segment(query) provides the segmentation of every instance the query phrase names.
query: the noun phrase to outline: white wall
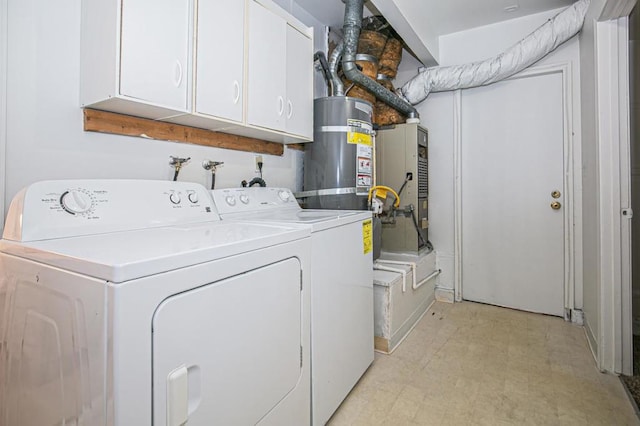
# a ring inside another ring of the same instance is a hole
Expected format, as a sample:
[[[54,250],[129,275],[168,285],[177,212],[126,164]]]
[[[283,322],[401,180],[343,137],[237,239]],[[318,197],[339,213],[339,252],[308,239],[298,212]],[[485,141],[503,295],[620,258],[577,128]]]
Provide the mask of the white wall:
[[[79,105],[80,37],[81,0],[2,0],[8,3],[7,71],[6,152],[6,179],[5,208],[0,211],[2,222],[9,202],[19,189],[35,181],[46,179],[79,178],[125,178],[170,179],[173,171],[168,167],[169,155],[190,156],[192,162],[181,171],[180,180],[187,180],[209,185],[210,173],[201,168],[202,160],[207,159],[226,162],[217,172],[216,188],[239,186],[241,180],[256,177],[254,155],[249,153],[183,144],[84,132],[82,111]],[[301,186],[303,152],[286,149],[282,157],[263,154],[264,178],[269,186],[286,186],[299,190]],[[0,42],[0,55],[2,51],[3,36]],[[2,76],[0,59],[0,88]]]
[[[427,99],[417,106],[422,122],[429,130],[430,168],[430,239],[438,253],[439,266],[442,270],[439,287],[454,289],[454,181],[455,177],[454,162],[454,129],[453,92],[431,93]],[[517,42],[558,12],[557,10],[529,16],[440,37],[440,51],[441,65],[459,64],[489,58],[503,51],[511,45]],[[575,144],[580,144],[580,96],[579,91],[580,71],[579,44],[576,37],[536,64],[553,64],[570,62],[572,66],[574,89],[574,114]],[[578,290],[576,305],[581,308],[581,294]],[[579,195],[576,202],[580,201]]]

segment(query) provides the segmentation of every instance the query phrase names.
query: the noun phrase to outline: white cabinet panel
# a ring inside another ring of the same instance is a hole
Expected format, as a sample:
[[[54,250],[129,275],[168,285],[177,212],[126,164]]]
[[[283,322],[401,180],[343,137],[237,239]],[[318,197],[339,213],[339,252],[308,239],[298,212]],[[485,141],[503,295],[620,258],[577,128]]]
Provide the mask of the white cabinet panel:
[[[120,94],[143,100],[163,106],[183,110],[187,109],[187,81],[190,74],[189,56],[190,0],[157,0],[151,4],[145,0],[124,0],[122,6],[121,51],[120,74]]]
[[[199,0],[198,5],[197,28],[195,112],[240,122],[243,118],[244,27],[245,1],[209,0]]]
[[[83,2],[81,49],[81,106],[87,107],[284,143],[309,141],[312,137],[313,94],[313,32],[270,0],[159,0],[152,2],[145,0],[104,0]]]
[[[286,132],[303,136],[312,139],[313,131],[313,50],[312,40],[288,24],[286,45],[287,57],[286,67],[287,101],[286,111],[287,117]]]
[[[250,1],[249,6],[248,89],[248,124],[283,131],[285,130],[286,89],[286,44],[287,24],[284,19],[254,1]]]

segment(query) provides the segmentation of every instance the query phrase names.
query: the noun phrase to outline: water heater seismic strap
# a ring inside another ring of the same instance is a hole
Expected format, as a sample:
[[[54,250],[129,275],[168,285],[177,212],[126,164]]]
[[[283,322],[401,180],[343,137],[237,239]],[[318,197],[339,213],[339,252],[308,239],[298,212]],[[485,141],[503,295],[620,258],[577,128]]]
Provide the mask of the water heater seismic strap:
[[[358,189],[354,187],[349,187],[347,188],[335,188],[315,190],[305,191],[296,193],[295,196],[297,198],[301,198],[315,196],[333,195],[356,194]]]
[[[316,127],[316,131],[321,132],[347,132],[366,133],[370,133],[368,130],[361,127],[349,126],[320,126]]]

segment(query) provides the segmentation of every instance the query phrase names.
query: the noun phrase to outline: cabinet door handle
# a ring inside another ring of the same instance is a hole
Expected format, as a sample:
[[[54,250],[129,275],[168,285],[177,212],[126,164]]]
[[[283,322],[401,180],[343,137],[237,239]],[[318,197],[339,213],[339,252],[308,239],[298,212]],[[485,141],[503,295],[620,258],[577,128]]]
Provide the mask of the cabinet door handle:
[[[279,96],[278,99],[278,115],[281,117],[284,111],[284,100],[282,96]]]
[[[180,86],[182,81],[183,75],[183,71],[181,62],[178,60],[176,60],[175,75],[176,79],[175,80],[175,86],[178,87]]]
[[[288,100],[287,102],[288,110],[287,117],[289,120],[292,116],[293,110],[293,106],[291,100]]]
[[[240,88],[239,83],[237,80],[233,82],[234,90],[234,96],[233,103],[236,104],[238,103],[240,96]]]

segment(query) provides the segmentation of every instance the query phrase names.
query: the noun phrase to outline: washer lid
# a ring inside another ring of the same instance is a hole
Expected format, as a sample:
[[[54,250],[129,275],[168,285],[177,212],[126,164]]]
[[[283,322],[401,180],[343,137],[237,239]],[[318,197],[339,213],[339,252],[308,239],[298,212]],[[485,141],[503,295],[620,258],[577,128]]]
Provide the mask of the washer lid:
[[[256,213],[241,214],[229,214],[221,215],[223,220],[247,220],[258,221],[262,223],[268,222],[285,224],[306,225],[312,227],[312,232],[344,225],[350,223],[371,219],[372,213],[368,211],[338,210],[310,209],[300,210],[282,209],[280,210],[273,210]]]
[[[190,225],[180,225],[158,228],[21,243],[7,240],[0,240],[0,251],[71,271],[118,283],[244,253],[306,237],[309,233],[309,228],[287,227],[283,225],[228,222],[209,222]]]

